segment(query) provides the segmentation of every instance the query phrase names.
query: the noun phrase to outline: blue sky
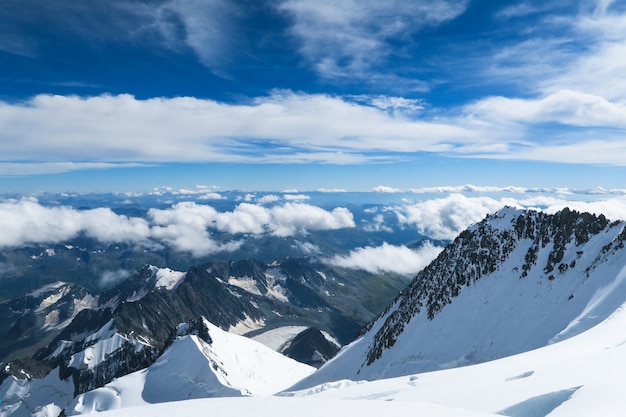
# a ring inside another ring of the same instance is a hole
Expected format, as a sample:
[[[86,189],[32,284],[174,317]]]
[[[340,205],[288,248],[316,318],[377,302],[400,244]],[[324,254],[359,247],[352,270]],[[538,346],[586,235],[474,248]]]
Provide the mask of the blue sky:
[[[626,139],[626,3],[618,1],[380,1],[280,0],[271,1],[177,0],[82,0],[3,0],[0,5],[0,187],[8,192],[57,191],[138,191],[164,185],[179,187],[210,184],[227,190],[341,189],[365,192],[381,185],[406,190],[422,187],[452,185],[593,188],[625,188]]]

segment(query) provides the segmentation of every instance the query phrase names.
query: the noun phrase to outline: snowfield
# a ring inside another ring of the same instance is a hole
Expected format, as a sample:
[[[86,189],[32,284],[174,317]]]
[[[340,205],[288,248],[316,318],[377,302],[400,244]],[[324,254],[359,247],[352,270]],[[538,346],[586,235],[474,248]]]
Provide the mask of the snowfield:
[[[251,396],[268,396],[288,387],[300,379],[312,373],[315,368],[302,364],[284,356],[259,343],[244,337],[228,333],[205,321],[211,340],[210,345],[193,334],[178,338],[172,345],[155,363],[146,369],[138,371],[117,379],[102,387],[78,396],[69,408],[67,415],[83,414],[98,411],[125,408],[141,405],[201,398]]]
[[[506,208],[467,230],[441,253],[355,341],[317,371],[269,349],[281,349],[302,329],[292,326],[273,329],[249,339],[224,331],[204,319],[181,324],[162,355],[148,367],[73,398],[72,380],[60,381],[57,369],[41,380],[20,380],[11,376],[0,385],[0,417],[57,417],[63,408],[68,416],[96,414],[100,417],[241,416],[269,417],[294,416],[390,416],[401,415],[433,417],[487,416],[532,417],[609,417],[626,415],[626,227],[624,223],[567,211],[554,216]],[[91,337],[94,344],[71,357],[72,365],[90,368],[104,360],[112,349],[124,341],[108,323]],[[162,277],[166,288],[184,279],[184,275],[166,271]]]
[[[301,416],[306,417],[358,415],[362,417],[390,415],[419,415],[433,417],[474,417],[483,416],[544,417],[623,416],[626,411],[626,399],[623,381],[626,374],[626,304],[600,324],[577,336],[536,350],[477,365],[373,381],[340,381],[324,384],[301,391],[284,392],[274,397],[260,397],[204,399],[164,403],[98,413],[98,417],[166,417],[177,415],[224,417],[228,416],[285,417]]]

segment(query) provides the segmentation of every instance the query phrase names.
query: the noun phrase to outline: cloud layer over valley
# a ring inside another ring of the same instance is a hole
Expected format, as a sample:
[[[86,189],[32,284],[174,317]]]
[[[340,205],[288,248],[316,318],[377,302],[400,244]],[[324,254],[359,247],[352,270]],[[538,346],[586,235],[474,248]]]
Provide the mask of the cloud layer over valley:
[[[128,243],[150,250],[166,247],[198,257],[237,251],[247,244],[246,254],[271,237],[277,242],[289,237],[290,253],[318,257],[329,264],[376,273],[387,271],[407,275],[414,274],[436,256],[446,242],[454,239],[461,231],[504,206],[537,209],[552,213],[565,207],[604,215],[611,220],[626,219],[626,196],[619,192],[569,194],[525,189],[521,187],[478,187],[468,185],[461,187],[442,187],[400,193],[385,186],[357,198],[382,196],[397,202],[366,205],[350,203],[348,194],[286,192],[280,195],[272,193],[220,193],[213,191],[215,187],[198,186],[196,190],[160,189],[149,195],[119,195],[120,203],[125,209],[115,211],[108,207],[75,209],[72,200],[82,206],[80,196],[70,196],[61,204],[53,198],[43,203],[34,198],[8,199],[0,202],[0,248],[16,248],[25,246],[66,243],[82,235],[105,244]],[[317,202],[321,198],[344,202],[330,206]],[[136,212],[133,205],[149,207]]]
[[[98,208],[86,210],[79,210],[66,206],[45,207],[33,199],[11,200],[0,203],[0,229],[4,231],[0,237],[0,247],[17,247],[32,244],[61,243],[76,237],[82,233],[103,243],[130,242],[145,245],[166,244],[177,250],[189,252],[197,256],[236,249],[240,244],[238,236],[246,234],[256,235],[291,236],[305,234],[312,230],[329,230],[355,227],[353,216],[347,209],[339,207],[329,211],[310,205],[290,202],[272,207],[242,203],[231,212],[219,212],[211,206],[188,202],[181,202],[167,209],[150,209],[145,218],[121,215],[108,208]],[[235,239],[222,244],[212,238],[211,231],[233,234]]]

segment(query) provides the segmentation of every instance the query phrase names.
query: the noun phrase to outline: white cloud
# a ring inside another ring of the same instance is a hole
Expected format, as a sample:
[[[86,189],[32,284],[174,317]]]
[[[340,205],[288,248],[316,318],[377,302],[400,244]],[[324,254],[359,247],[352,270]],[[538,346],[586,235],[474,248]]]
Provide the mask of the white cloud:
[[[344,228],[353,228],[355,225],[352,213],[348,209],[340,207],[334,209],[330,212],[315,206],[299,203],[288,203],[282,206],[276,206],[271,209],[272,223],[268,225],[273,235],[280,236],[290,236],[296,234],[303,234],[310,230],[332,230]]]
[[[390,45],[394,40],[406,39],[410,35],[453,19],[465,11],[468,1],[441,1],[437,2],[419,1],[408,2],[395,0],[382,2],[373,0],[348,0],[337,2],[330,0],[321,0],[314,2],[303,0],[282,0],[277,7],[293,19],[291,32],[300,43],[300,52],[321,76],[328,78],[366,78],[372,75],[374,67],[385,62],[392,49]]]
[[[236,246],[222,247],[210,238],[209,229],[232,234],[253,234],[258,235],[266,233],[277,236],[290,236],[307,233],[311,230],[330,230],[355,227],[353,216],[347,209],[339,207],[330,212],[315,206],[298,203],[287,203],[281,206],[266,207],[248,203],[241,203],[231,212],[218,212],[211,207],[189,202],[183,202],[175,205],[168,209],[151,209],[147,215],[155,225],[152,232],[153,236],[170,244],[181,250],[196,252],[214,252],[220,250],[233,250]]]
[[[42,175],[55,174],[74,171],[87,170],[125,168],[148,167],[152,164],[138,163],[125,163],[93,162],[39,162],[35,163],[27,162],[0,162],[0,176],[19,176],[37,174]]]
[[[482,220],[486,215],[494,212],[503,207],[506,203],[487,197],[479,197],[469,198],[459,194],[453,194],[445,198],[422,201],[415,204],[400,206],[393,209],[398,217],[399,223],[415,226],[420,233],[433,239],[453,239],[462,231],[472,224]]]
[[[307,255],[313,255],[321,253],[321,249],[316,245],[312,243],[308,242],[306,242],[296,241],[295,244],[299,250],[303,253]]]
[[[387,271],[407,275],[415,275],[435,258],[444,249],[427,242],[417,250],[413,250],[404,246],[396,246],[385,243],[377,247],[369,247],[359,248],[344,256],[337,255],[326,260],[329,264],[337,266],[355,269],[361,269],[373,273],[379,273]]]
[[[26,160],[44,163],[43,173],[51,170],[44,164],[55,164],[55,170],[62,170],[66,161],[81,160],[76,164],[67,164],[66,170],[79,169],[81,164],[125,164],[175,162],[277,162],[281,163],[319,161],[334,163],[360,163],[394,159],[380,154],[447,150],[451,143],[471,142],[480,138],[480,133],[452,123],[412,120],[366,105],[360,105],[335,96],[298,94],[288,91],[275,91],[270,96],[258,98],[248,104],[229,104],[187,97],[139,100],[129,95],[87,97],[39,95],[23,103],[0,102],[0,140],[0,151],[6,164]],[[253,151],[269,141],[280,149],[275,154],[269,149]],[[37,166],[29,164],[29,174]]]
[[[12,247],[35,243],[50,243],[61,242],[72,238],[82,232],[103,242],[127,241],[134,242],[140,242],[145,241],[149,234],[149,226],[146,220],[118,215],[108,208],[100,208],[89,210],[79,211],[69,207],[44,207],[34,200],[24,199],[19,201],[11,200],[0,203],[0,246],[8,246]]]
[[[218,193],[213,192],[209,192],[201,195],[198,198],[198,200],[218,200],[225,199],[225,197],[224,197]]]
[[[501,97],[489,97],[467,107],[468,111],[483,120],[512,122],[541,123],[554,122],[574,126],[598,126],[620,128],[626,128],[626,103],[613,103],[602,97],[573,90],[562,90],[539,99],[516,99]]]
[[[384,232],[393,233],[394,231],[393,229],[385,224],[385,217],[381,214],[377,214],[379,215],[374,216],[371,220],[367,221],[363,229],[369,232]],[[364,212],[368,212],[366,209]]]
[[[613,192],[595,194],[596,195],[616,195],[618,196],[590,201],[574,199],[574,194],[570,194],[571,198],[555,197],[555,195],[568,193],[539,194],[535,196],[528,196],[508,197],[497,199],[486,197],[469,197],[459,194],[453,194],[443,198],[425,200],[420,202],[387,208],[396,214],[399,222],[404,225],[414,227],[422,234],[432,239],[452,240],[462,231],[505,206],[510,206],[528,209],[542,210],[548,213],[554,213],[566,207],[581,212],[589,212],[597,215],[602,214],[612,220],[626,220],[626,197],[618,189]],[[593,194],[589,192],[580,192],[579,195],[588,196]]]
[[[532,190],[530,190],[524,187],[508,186],[504,187],[488,186],[478,186],[470,184],[465,184],[467,185],[455,186],[426,187],[411,189],[410,191],[417,194],[430,193],[461,193],[465,192],[488,193],[510,192],[513,193],[524,193]]]
[[[554,213],[561,210],[566,207],[581,212],[588,212],[598,215],[602,214],[611,220],[626,220],[626,197],[616,197],[608,199],[593,201],[567,200],[553,197],[538,197],[518,201],[518,204],[527,208],[535,208],[540,209],[548,213]]]
[[[358,95],[350,97],[357,102],[367,104],[385,111],[398,112],[415,113],[425,109],[425,101],[421,99],[409,99],[402,97],[397,97],[382,95]]]
[[[402,192],[402,190],[397,188],[387,186],[379,185],[381,186],[377,186],[372,189],[373,192],[382,193],[397,193]]]
[[[538,7],[527,2],[507,6],[497,12],[495,16],[499,19],[503,20],[507,20],[511,19],[530,15],[542,11]]]
[[[266,195],[262,197],[260,197],[257,201],[262,204],[271,203],[273,203],[281,200],[281,197],[276,195],[270,194],[271,195]]]
[[[101,287],[111,287],[127,279],[132,276],[131,272],[124,270],[118,270],[114,271],[106,271],[102,273],[99,283]]]
[[[182,45],[186,45],[194,51],[203,65],[210,69],[216,74],[225,78],[230,78],[226,70],[236,48],[237,40],[236,28],[238,20],[242,13],[235,2],[220,0],[170,0],[156,8],[142,7],[141,11],[150,15],[153,23],[151,27],[159,32],[168,46],[178,51]]]
[[[343,193],[347,192],[347,190],[338,188],[330,189],[326,188],[316,189],[317,192],[326,193]]]
[[[243,243],[236,239],[225,242],[219,242],[211,236],[211,231],[223,232],[231,234],[269,234],[277,236],[290,236],[307,233],[312,230],[328,230],[355,227],[352,212],[340,207],[330,211],[302,203],[287,203],[282,206],[266,207],[242,202],[231,212],[219,212],[212,207],[191,202],[181,202],[167,209],[150,209],[146,218],[130,217],[117,214],[107,207],[87,210],[77,210],[68,206],[46,207],[31,199],[4,201],[0,205],[0,247],[15,247],[31,244],[58,243],[73,239],[81,233],[105,243],[128,242],[149,246],[157,244],[166,244],[175,249],[200,256],[217,252],[235,250]]]
[[[286,194],[282,197],[286,200],[289,201],[301,201],[310,199],[311,197],[307,195],[301,194]]]

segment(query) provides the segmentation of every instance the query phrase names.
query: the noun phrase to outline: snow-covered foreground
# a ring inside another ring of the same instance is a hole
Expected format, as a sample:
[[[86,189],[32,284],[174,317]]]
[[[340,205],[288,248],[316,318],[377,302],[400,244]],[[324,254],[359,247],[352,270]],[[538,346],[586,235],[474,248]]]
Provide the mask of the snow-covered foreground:
[[[605,321],[589,330],[570,339],[532,351],[477,365],[374,381],[341,381],[325,384],[301,391],[281,393],[279,397],[227,398],[173,402],[100,413],[99,417],[151,416],[155,417],[177,415],[214,416],[253,415],[257,417],[304,416],[343,416],[348,415],[371,416],[392,415],[396,413],[440,417],[504,415],[514,417],[530,417],[623,416],[626,412],[626,399],[623,380],[626,373],[626,305],[621,307]]]
[[[98,411],[132,407],[141,405],[210,397],[235,397],[247,395],[267,396],[286,388],[290,385],[313,372],[314,368],[297,362],[281,355],[261,344],[244,337],[228,333],[204,320],[211,341],[207,343],[194,335],[179,337],[167,351],[152,365],[144,370],[138,371],[117,379],[101,388],[79,395],[70,407],[68,414],[81,414]]]
[[[104,386],[81,394],[74,398],[74,385],[71,378],[61,381],[58,369],[53,370],[42,380],[17,379],[11,375],[0,386],[0,416],[24,417],[29,416],[45,417],[56,416],[64,409],[67,415],[85,414],[100,411],[117,410],[158,403],[173,402],[198,398],[257,396],[268,396],[285,389],[314,372],[315,368],[286,357],[251,339],[226,332],[205,320],[206,341],[198,335],[189,333],[188,323],[179,327],[180,334],[168,349],[149,367],[113,380]],[[80,359],[91,358],[83,363],[88,366],[98,359],[106,356],[106,343],[98,343],[90,347],[89,355],[80,354]]]

